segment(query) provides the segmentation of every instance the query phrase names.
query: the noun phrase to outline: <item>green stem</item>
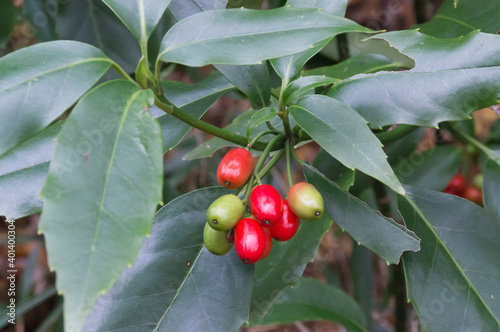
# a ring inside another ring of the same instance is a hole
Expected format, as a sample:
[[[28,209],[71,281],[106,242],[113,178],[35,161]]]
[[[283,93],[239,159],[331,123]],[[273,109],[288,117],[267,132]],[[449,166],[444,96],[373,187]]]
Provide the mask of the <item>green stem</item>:
[[[274,130],[268,130],[270,131],[265,131],[260,133],[255,137],[252,140],[247,146],[249,148],[250,148],[262,137],[269,134],[275,134],[277,135],[281,133],[280,131]]]
[[[270,121],[267,121],[265,122],[267,127],[271,130],[278,131],[278,129],[273,126]]]
[[[228,141],[237,144],[241,146],[247,146],[248,142],[247,138],[243,136],[235,134],[227,130],[219,128],[197,118],[172,105],[169,105],[165,98],[161,96],[155,96],[155,105],[167,113],[192,126],[205,132]],[[253,149],[263,151],[267,146],[267,144],[260,142],[256,142],[252,147]],[[275,149],[281,148],[278,144]]]
[[[389,131],[384,132],[375,134],[382,144],[386,144],[391,143],[409,134],[418,128],[417,126],[407,125],[399,125],[399,126]]]
[[[111,67],[115,69],[121,77],[133,83],[140,88],[142,88],[141,86],[128,75],[122,67],[115,62],[111,60],[110,61]]]
[[[280,141],[286,137],[282,134],[275,136],[267,145],[257,163],[254,169],[258,172],[263,165],[267,157],[272,150],[275,145]]]
[[[298,163],[302,166],[306,165],[305,164],[305,162],[303,161],[297,156],[293,147],[293,146],[294,145],[290,146],[290,151],[293,158]]]
[[[287,173],[289,188],[290,188],[293,186],[293,182],[292,178],[290,160],[290,143],[288,139],[286,142],[285,150],[286,156],[286,165]]]
[[[500,158],[496,155],[487,147],[483,144],[471,136],[459,130],[454,124],[448,123],[443,126],[443,127],[451,132],[453,136],[463,141],[464,142],[472,144],[474,146],[483,152],[489,159],[493,160],[497,163],[500,164]]]
[[[254,169],[255,180],[256,180],[258,185],[262,185],[261,179],[255,171]]]
[[[249,199],[253,187],[254,177],[255,179],[255,174],[252,174],[250,178],[246,187],[245,196],[244,194],[243,202],[246,206]]]
[[[264,166],[258,174],[259,178],[261,178],[261,179],[272,169],[285,153],[284,149],[277,151],[267,164]]]

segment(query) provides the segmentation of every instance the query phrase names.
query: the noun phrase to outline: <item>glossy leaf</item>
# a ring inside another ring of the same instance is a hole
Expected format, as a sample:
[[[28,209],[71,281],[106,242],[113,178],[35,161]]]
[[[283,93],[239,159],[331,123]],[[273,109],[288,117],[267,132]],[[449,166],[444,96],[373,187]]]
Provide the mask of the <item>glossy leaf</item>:
[[[289,56],[273,59],[270,61],[277,74],[286,82],[290,82],[300,74],[300,72],[308,60],[326,46],[330,42],[333,37],[334,36],[320,41],[314,44],[311,48],[299,53],[293,54]],[[342,17],[345,16],[347,5],[347,0],[330,0],[312,1],[288,0],[286,5],[295,8],[316,8],[330,14]]]
[[[413,153],[406,158],[402,160],[394,166],[394,170],[401,182],[410,185],[438,191],[443,191],[453,176],[458,170],[462,161],[462,149],[454,146],[436,146],[423,152]]]
[[[269,311],[259,323],[260,325],[281,324],[289,324],[298,321],[314,321],[323,320],[336,322],[345,326],[348,331],[367,331],[365,318],[361,309],[353,299],[340,289],[312,278],[301,278],[300,282],[292,288],[287,288],[279,294]]]
[[[156,27],[164,12],[171,0],[134,0],[130,1],[110,0],[103,0],[104,3],[107,4],[128,28],[132,33],[138,42],[145,47],[147,47],[147,41],[149,36]]]
[[[144,240],[137,259],[132,267],[124,271],[113,288],[100,298],[90,314],[84,327],[84,331],[102,331],[106,330],[129,331],[236,331],[248,319],[249,303],[254,272],[254,267],[241,262],[234,250],[223,256],[216,256],[208,252],[203,246],[203,232],[207,207],[216,199],[229,191],[220,187],[193,191],[172,201],[157,212],[150,237]]]
[[[315,186],[322,195],[325,201],[325,210],[340,227],[351,235],[355,241],[371,250],[390,264],[397,264],[401,255],[405,251],[418,251],[420,240],[414,233],[403,226],[397,223],[392,219],[382,216],[378,211],[371,209],[368,205],[326,178],[310,166],[303,168],[307,181]]]
[[[323,76],[308,76],[306,77],[302,77],[290,83],[286,88],[283,94],[283,99],[285,104],[290,102],[304,93],[317,87],[330,85],[338,81],[338,79],[331,78]]]
[[[121,66],[128,73],[134,72],[141,55],[139,46],[135,41],[133,36],[127,28],[106,4],[101,0],[88,0],[86,1],[64,1],[64,4],[60,4],[57,18],[56,27],[59,39],[68,40],[76,40],[96,46],[100,49]],[[108,80],[112,75],[107,75]]]
[[[267,106],[269,103],[271,95],[271,86],[268,68],[266,63],[258,65],[235,66],[231,65],[216,65],[215,68],[221,72],[230,82],[246,95],[256,107],[254,108],[259,108]]]
[[[500,295],[500,290],[497,286],[500,281],[500,264],[495,264],[500,248],[500,223],[476,204],[455,196],[414,187],[406,186],[407,196],[398,198],[398,206],[409,227],[422,238],[420,253],[405,253],[403,257],[408,295],[419,317],[420,325],[423,331],[498,331],[500,327],[500,304],[497,300]]]
[[[271,107],[267,107],[259,110],[254,113],[249,120],[246,133],[247,133],[247,137],[250,141],[251,134],[256,127],[266,122],[271,120],[277,116],[277,112],[272,108]]]
[[[221,11],[217,10],[204,12],[190,16],[177,24],[169,30],[162,41],[161,50],[158,59],[167,62],[173,62],[193,66],[202,66],[208,64],[228,64],[239,65],[256,64],[264,60],[292,54],[306,50],[315,43],[340,33],[354,31],[371,32],[371,30],[363,27],[347,19],[331,15],[316,9],[279,8],[272,10],[230,9]],[[263,42],[267,45],[278,45],[281,47],[263,47]]]
[[[298,103],[290,108],[290,113],[301,127],[325,150],[347,167],[356,168],[386,184],[399,194],[405,193],[388,162],[380,142],[367,126],[366,121],[353,110],[337,100],[321,95],[312,95],[300,99]]]
[[[189,114],[199,118],[219,99],[224,95],[231,91],[235,90],[235,87],[219,73],[213,73],[204,80],[194,84],[189,84],[172,81],[162,81],[162,86],[165,96],[169,101]],[[163,135],[163,150],[164,152],[175,147],[190,130],[191,126],[155,107],[151,109],[161,126]]]
[[[415,60],[415,68],[404,72],[384,72],[368,75],[359,75],[335,84],[328,95],[342,101],[354,109],[369,122],[371,128],[376,128],[393,124],[412,124],[422,126],[434,126],[443,121],[467,119],[472,111],[496,104],[500,89],[500,82],[496,78],[500,73],[500,61],[496,55],[500,50],[500,36],[475,32],[462,38],[440,40],[414,31],[402,31],[378,35],[377,39],[385,39],[394,47]]]
[[[497,33],[500,29],[500,23],[498,19],[498,14],[500,11],[500,2],[496,1],[482,0],[461,0],[457,7],[456,3],[459,1],[455,0],[454,2],[450,1],[444,1],[432,19],[428,22],[416,26],[423,33],[437,37],[446,38],[463,36],[474,30],[480,29],[486,33]]]
[[[42,202],[39,198],[39,194],[47,175],[49,164],[55,144],[55,138],[62,126],[62,122],[58,122],[45,129],[35,136],[25,141],[0,157],[0,195],[3,199],[0,202],[0,215],[4,215],[9,220],[13,220],[40,212],[42,209]]]
[[[313,260],[317,251],[319,245],[324,235],[330,228],[332,224],[332,220],[328,215],[324,214],[322,218],[313,222],[304,221],[300,223],[299,229],[293,238],[286,242],[273,242],[272,250],[269,256],[256,264],[256,268],[254,286],[252,293],[251,311],[250,316],[254,325],[262,324],[262,316],[266,314],[279,293],[288,286],[295,285],[299,282],[307,263]]]
[[[346,79],[357,74],[366,74],[373,73],[384,70],[385,71],[394,71],[403,66],[401,63],[397,63],[382,55],[376,54],[363,54],[359,55],[356,55],[346,60],[331,66],[320,67],[302,72],[302,76],[324,75],[328,77],[340,79]]]
[[[152,90],[140,90],[130,82],[122,80],[114,80],[99,86],[79,101],[59,134],[46,182],[40,194],[45,203],[38,229],[44,234],[48,253],[49,265],[57,274],[57,289],[64,294],[64,310],[66,331],[80,330],[85,318],[99,295],[108,291],[126,266],[133,262],[145,236],[150,234],[152,220],[157,205],[161,200],[163,169],[160,127],[148,112],[148,106],[153,102]]]
[[[351,169],[346,167],[334,158],[323,149],[320,149],[317,154],[314,160],[313,165],[320,173],[327,178],[337,183],[343,190],[349,191],[349,189],[354,183],[356,172]]]
[[[491,213],[495,217],[500,221],[500,206],[498,203],[498,199],[500,196],[499,189],[500,191],[500,165],[495,162],[490,160],[487,164],[486,168],[484,172],[483,191],[483,200],[485,209]]]
[[[0,59],[0,100],[2,100],[0,107],[0,155],[33,136],[51,123],[84,94],[110,67],[110,61],[103,52],[89,45],[68,41],[57,41],[34,45],[9,54]]]

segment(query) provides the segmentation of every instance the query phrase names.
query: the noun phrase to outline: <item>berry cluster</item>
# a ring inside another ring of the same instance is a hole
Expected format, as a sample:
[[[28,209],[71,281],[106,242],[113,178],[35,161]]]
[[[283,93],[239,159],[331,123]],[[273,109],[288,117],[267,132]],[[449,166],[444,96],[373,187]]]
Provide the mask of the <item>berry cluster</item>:
[[[212,253],[218,255],[223,255],[230,251],[234,243],[236,252],[244,263],[251,264],[267,257],[271,251],[272,239],[279,241],[288,241],[294,236],[298,229],[300,219],[312,221],[321,218],[324,208],[323,198],[313,185],[303,182],[292,185],[288,193],[288,199],[282,199],[278,191],[270,185],[263,184],[250,188],[249,205],[233,194],[224,195],[212,202],[207,211],[207,221],[204,231],[204,242],[207,249]],[[220,162],[217,172],[217,179],[223,187],[233,189],[252,185],[251,177],[254,166],[253,159],[249,151],[242,148],[238,148],[228,152]],[[246,206],[250,208],[251,214],[247,212]]]
[[[460,174],[456,174],[451,180],[443,192],[450,194],[462,197],[482,206],[483,204],[482,189],[483,175],[481,174],[476,175],[473,180],[471,185],[468,184],[468,180],[464,175]]]

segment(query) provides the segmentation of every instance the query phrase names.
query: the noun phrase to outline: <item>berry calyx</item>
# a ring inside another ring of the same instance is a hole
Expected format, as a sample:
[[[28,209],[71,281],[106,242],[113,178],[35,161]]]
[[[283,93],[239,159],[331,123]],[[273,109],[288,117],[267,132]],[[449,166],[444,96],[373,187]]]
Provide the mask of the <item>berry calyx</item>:
[[[470,186],[466,188],[464,194],[464,198],[465,198],[481,206],[483,206],[483,199],[481,190],[480,190],[475,187],[471,186]]]
[[[445,188],[444,192],[449,194],[456,195],[462,197],[464,197],[465,190],[467,186],[467,180],[464,176],[460,174],[456,174],[450,181],[447,187]]]
[[[213,229],[221,231],[228,231],[234,227],[243,216],[245,211],[244,205],[240,199],[236,196],[232,194],[228,194],[220,197],[213,202],[208,208],[206,216],[207,222]]]
[[[265,250],[266,236],[262,228],[257,221],[251,218],[243,218],[236,226],[234,232],[235,234],[234,239],[236,253],[245,264],[252,264],[258,261],[262,256]]]
[[[206,247],[208,251],[216,255],[224,255],[230,251],[233,245],[233,243],[227,241],[227,237],[228,233],[227,231],[219,231],[215,230],[206,222],[203,235],[205,247]]]
[[[256,218],[263,227],[271,227],[277,224],[281,220],[283,207],[281,196],[277,190],[270,185],[265,184],[257,186],[253,189],[250,195],[250,203],[253,216]]]
[[[299,227],[299,217],[296,216],[290,208],[289,204],[287,199],[283,199],[283,210],[282,219],[274,226],[269,229],[273,238],[278,241],[287,241],[291,239],[296,233]]]
[[[319,192],[313,185],[305,182],[300,182],[291,187],[288,193],[288,202],[291,209],[295,215],[304,220],[312,221],[320,219],[322,217],[324,209],[324,203],[322,195]]]
[[[263,229],[265,236],[265,246],[264,251],[260,259],[264,259],[270,254],[272,246],[272,237],[271,233],[270,228],[264,228],[263,226],[262,230]]]
[[[222,159],[217,170],[217,178],[219,183],[224,187],[230,189],[235,189],[241,187],[248,179],[252,173],[254,166],[254,161],[250,152],[242,148],[237,148],[228,152]]]

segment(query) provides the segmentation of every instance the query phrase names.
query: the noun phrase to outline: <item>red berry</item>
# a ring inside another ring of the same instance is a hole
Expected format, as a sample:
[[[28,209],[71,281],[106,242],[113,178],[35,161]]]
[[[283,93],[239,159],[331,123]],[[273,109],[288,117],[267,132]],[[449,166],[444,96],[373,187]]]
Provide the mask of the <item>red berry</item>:
[[[243,218],[236,226],[234,232],[235,249],[237,254],[244,263],[248,264],[252,264],[258,261],[262,256],[264,252],[266,244],[266,236],[263,229],[256,220],[249,218]]]
[[[465,189],[464,198],[465,198],[477,204],[482,206],[483,205],[483,201],[482,192],[478,189],[474,187],[470,186]]]
[[[234,189],[241,187],[248,179],[252,173],[254,166],[254,160],[250,152],[242,148],[237,148],[228,152],[222,159],[217,170],[217,178],[219,183],[225,188]]]
[[[255,187],[252,191],[250,197],[251,210],[253,215],[260,223],[264,227],[270,227],[276,225],[281,220],[283,208],[281,196],[277,190],[270,185],[265,184]]]
[[[293,212],[290,208],[289,204],[287,199],[283,199],[283,210],[282,219],[274,226],[270,228],[271,234],[274,239],[278,241],[287,241],[291,239],[296,233],[299,227],[299,219]]]
[[[261,258],[259,259],[264,259],[270,254],[272,246],[272,237],[270,229],[271,228],[263,227],[262,228],[265,234],[265,247],[264,252]]]
[[[448,185],[444,191],[446,193],[464,197],[465,190],[467,186],[467,180],[464,176],[460,174],[456,174],[451,180]]]

